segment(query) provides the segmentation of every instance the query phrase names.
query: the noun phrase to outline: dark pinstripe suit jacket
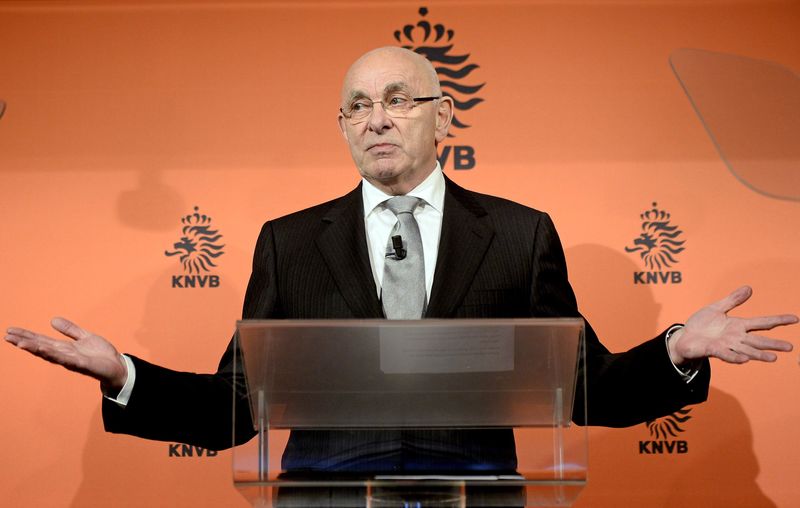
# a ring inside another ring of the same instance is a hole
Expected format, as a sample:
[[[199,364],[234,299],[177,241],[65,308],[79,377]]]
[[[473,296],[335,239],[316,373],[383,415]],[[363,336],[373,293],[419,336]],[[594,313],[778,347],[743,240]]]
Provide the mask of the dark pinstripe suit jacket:
[[[562,247],[549,215],[510,201],[465,190],[447,179],[439,253],[426,318],[557,317],[580,316],[568,279]],[[344,197],[265,223],[256,246],[251,277],[244,302],[243,318],[309,319],[318,318],[383,318],[369,263],[360,186]],[[103,402],[103,417],[108,431],[217,449],[231,446],[232,359],[234,352],[230,344],[214,375],[175,372],[134,358],[138,380],[128,405],[124,409],[109,401]],[[283,463],[291,468],[354,469],[438,468],[437,456],[447,455],[447,468],[514,469],[513,436],[510,431],[471,431],[442,434],[427,432],[384,433],[354,432],[294,432]],[[683,381],[670,363],[662,335],[621,354],[610,354],[587,323],[587,346],[588,424],[624,427],[668,414],[686,405],[703,401],[707,397],[710,369],[706,363],[691,384]],[[583,420],[582,403],[576,405],[576,420]]]

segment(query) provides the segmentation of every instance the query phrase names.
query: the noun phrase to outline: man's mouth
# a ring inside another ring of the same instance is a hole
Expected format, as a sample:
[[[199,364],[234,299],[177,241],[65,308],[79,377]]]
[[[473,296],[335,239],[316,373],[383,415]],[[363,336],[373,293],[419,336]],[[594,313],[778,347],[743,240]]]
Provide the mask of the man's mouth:
[[[378,153],[390,151],[396,148],[396,145],[389,143],[380,143],[371,145],[367,148],[367,152]]]

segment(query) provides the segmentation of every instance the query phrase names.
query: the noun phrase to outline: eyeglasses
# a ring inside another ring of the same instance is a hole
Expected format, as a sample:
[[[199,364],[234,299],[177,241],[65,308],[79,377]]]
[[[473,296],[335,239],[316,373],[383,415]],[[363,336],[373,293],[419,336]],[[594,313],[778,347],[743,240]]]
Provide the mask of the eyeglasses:
[[[396,118],[404,117],[414,108],[420,104],[441,99],[441,96],[429,97],[419,97],[415,98],[403,93],[393,93],[382,99],[374,101],[367,98],[360,98],[353,101],[346,106],[340,109],[341,114],[352,123],[359,123],[367,119],[371,114],[376,103],[381,103],[386,115]]]

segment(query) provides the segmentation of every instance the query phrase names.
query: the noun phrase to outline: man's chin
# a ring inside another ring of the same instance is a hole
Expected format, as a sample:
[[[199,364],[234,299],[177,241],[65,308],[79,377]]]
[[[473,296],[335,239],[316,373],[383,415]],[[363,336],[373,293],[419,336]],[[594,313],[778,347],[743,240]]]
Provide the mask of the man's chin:
[[[373,171],[369,173],[362,173],[362,176],[375,187],[388,194],[403,194],[407,191],[403,178],[403,174],[404,173],[386,169],[381,171]]]
[[[403,170],[398,168],[396,164],[379,164],[361,173],[369,180],[374,180],[382,183],[386,183],[397,180],[404,172]]]

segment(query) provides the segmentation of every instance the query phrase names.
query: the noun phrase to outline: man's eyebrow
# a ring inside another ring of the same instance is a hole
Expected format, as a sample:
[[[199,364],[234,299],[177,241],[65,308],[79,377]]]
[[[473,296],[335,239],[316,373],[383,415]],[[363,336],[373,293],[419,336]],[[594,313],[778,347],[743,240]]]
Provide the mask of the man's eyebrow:
[[[385,85],[383,92],[384,95],[396,92],[401,92],[410,93],[409,86],[403,82],[393,82]],[[350,103],[356,100],[363,99],[370,99],[370,95],[361,90],[353,90],[349,92],[347,102]]]
[[[359,99],[365,98],[369,98],[367,94],[365,92],[358,90],[354,90],[349,93],[347,101],[349,103]]]
[[[384,88],[384,94],[392,93],[397,92],[404,92],[409,93],[409,88],[407,84],[403,82],[394,82],[387,84]]]

